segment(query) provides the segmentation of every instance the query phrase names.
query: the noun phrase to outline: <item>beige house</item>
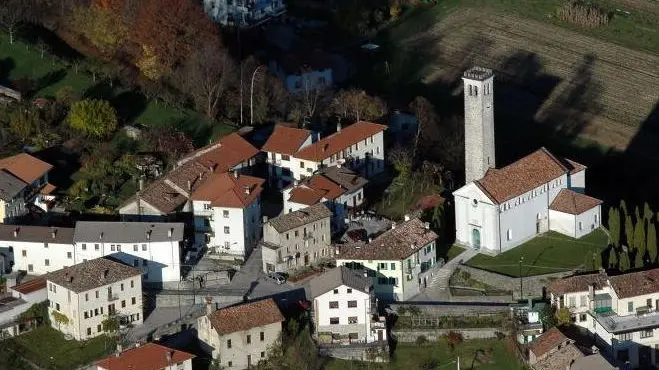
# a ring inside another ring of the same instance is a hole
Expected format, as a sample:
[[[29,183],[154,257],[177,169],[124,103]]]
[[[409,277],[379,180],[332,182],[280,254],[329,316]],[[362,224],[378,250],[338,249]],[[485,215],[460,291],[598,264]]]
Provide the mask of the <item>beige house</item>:
[[[206,314],[198,319],[198,337],[204,349],[211,354],[212,358],[217,360],[222,368],[235,369],[246,369],[267,358],[272,346],[280,339],[284,318],[276,304],[272,299],[267,299],[224,308],[216,310],[210,297],[206,297]]]
[[[85,340],[103,334],[102,322],[110,315],[117,315],[123,324],[141,324],[143,320],[141,270],[104,258],[98,258],[52,272],[46,275],[49,312],[52,326],[66,335],[70,335],[77,340]]]
[[[262,248],[263,270],[267,272],[284,272],[303,266],[307,266],[331,257],[330,247],[331,243],[331,232],[330,219],[332,215],[331,211],[322,203],[318,203],[309,207],[285,214],[271,220],[264,224]]]
[[[29,213],[28,204],[33,204],[47,212],[49,207],[48,202],[54,199],[51,194],[56,188],[48,182],[48,174],[53,166],[34,157],[26,153],[22,153],[13,156],[0,159],[0,223],[12,223],[21,217]]]

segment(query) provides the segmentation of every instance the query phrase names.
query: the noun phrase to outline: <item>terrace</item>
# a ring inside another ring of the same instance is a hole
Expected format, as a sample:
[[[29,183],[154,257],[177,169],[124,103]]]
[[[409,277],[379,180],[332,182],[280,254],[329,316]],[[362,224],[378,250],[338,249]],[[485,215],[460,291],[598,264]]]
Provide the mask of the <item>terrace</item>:
[[[637,310],[636,314],[624,316],[620,316],[610,309],[601,308],[591,311],[590,313],[605,330],[610,333],[619,333],[636,331],[648,328],[654,328],[659,327],[659,311],[643,310]]]

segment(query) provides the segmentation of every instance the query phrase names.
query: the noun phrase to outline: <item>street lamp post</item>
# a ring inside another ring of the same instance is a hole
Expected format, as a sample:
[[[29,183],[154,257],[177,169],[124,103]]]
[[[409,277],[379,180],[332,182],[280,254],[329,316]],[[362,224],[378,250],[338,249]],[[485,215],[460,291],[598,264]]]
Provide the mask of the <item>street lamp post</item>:
[[[520,298],[523,299],[523,281],[522,268],[522,264],[524,260],[524,258],[525,257],[521,256],[519,262],[519,266],[520,284]]]
[[[257,73],[263,65],[259,65],[254,71],[252,75],[251,81],[250,100],[250,125],[254,126],[253,125],[253,93],[254,83],[255,77]]]

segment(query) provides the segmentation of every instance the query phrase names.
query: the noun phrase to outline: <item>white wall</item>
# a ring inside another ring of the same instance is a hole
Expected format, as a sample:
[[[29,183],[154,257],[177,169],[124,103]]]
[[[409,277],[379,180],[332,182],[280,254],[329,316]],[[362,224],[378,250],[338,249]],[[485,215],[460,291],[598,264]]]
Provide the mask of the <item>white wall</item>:
[[[569,185],[568,187],[575,192],[584,193],[586,185],[585,176],[586,178],[586,171],[585,169],[583,170],[573,174],[569,175]]]
[[[556,211],[552,210],[549,210],[550,229],[552,230],[571,237],[576,237],[576,216],[571,214]]]
[[[361,165],[366,157],[366,153],[370,153],[371,162],[372,166],[367,172],[361,171],[358,172],[367,178],[380,173],[384,171],[384,162],[385,158],[384,143],[384,132],[381,131],[347,148],[347,152],[352,158],[359,159]],[[325,158],[322,162],[323,166],[330,167],[343,164],[343,156],[339,154]],[[348,167],[355,168],[354,164],[350,166],[346,164]]]
[[[45,301],[47,298],[47,289],[41,289],[25,294],[19,292],[9,288],[9,290],[14,298],[22,299],[26,301],[30,305],[41,302]]]
[[[162,370],[192,370],[192,359],[188,359],[179,364],[173,364],[161,369]],[[112,369],[107,369],[97,365],[96,370],[114,370]]]
[[[370,331],[371,318],[370,313],[371,308],[370,295],[359,290],[342,285],[336,288],[337,294],[332,290],[320,295],[314,299],[314,311],[316,314],[316,331],[320,332],[325,331],[330,331],[339,333],[358,332],[360,335],[359,340],[367,342],[371,342],[375,340],[374,336]],[[339,317],[339,325],[334,325],[330,324],[330,319]],[[357,317],[357,324],[349,324],[349,317]],[[356,307],[348,308],[348,301],[356,301]],[[330,308],[330,302],[338,302],[338,309]],[[336,331],[332,330],[336,326]]]
[[[579,238],[588,234],[597,229],[601,226],[601,205],[597,205],[597,206],[581,214],[576,216],[576,237]]]
[[[462,244],[473,247],[472,238],[472,233],[474,229],[479,230],[480,234],[480,247],[492,253],[497,253],[500,251],[499,230],[498,224],[499,220],[498,213],[498,209],[488,197],[474,184],[470,183],[454,192],[455,198],[456,226],[456,240]],[[479,203],[474,207],[474,199]]]
[[[257,197],[248,207],[242,208],[214,207],[212,211],[213,215],[210,223],[213,234],[210,238],[209,246],[215,248],[218,252],[225,253],[242,258],[246,258],[253,248],[256,242],[260,239],[262,223],[260,204],[260,197]],[[228,227],[229,233],[225,233],[225,227]],[[228,212],[228,217],[225,217],[225,212]]]
[[[7,247],[12,247],[13,251],[14,265],[13,270],[24,270],[31,274],[39,275],[58,270],[64,267],[76,264],[74,246],[70,244],[42,243],[11,241],[0,241],[0,248]]]

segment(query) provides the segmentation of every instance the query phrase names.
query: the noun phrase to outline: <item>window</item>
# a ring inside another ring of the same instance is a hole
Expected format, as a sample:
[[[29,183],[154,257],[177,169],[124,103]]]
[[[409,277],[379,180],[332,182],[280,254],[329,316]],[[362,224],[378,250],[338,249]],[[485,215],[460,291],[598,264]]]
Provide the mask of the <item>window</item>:
[[[88,293],[85,293],[85,301],[89,301],[89,298]]]
[[[131,304],[134,305],[136,304],[136,297],[132,297],[131,300]]]
[[[44,243],[44,248],[48,248],[48,243]]]
[[[288,155],[281,155],[281,160],[286,161],[290,161],[290,156]]]
[[[337,301],[330,301],[329,304],[329,308],[332,309],[338,309],[339,307],[339,302]]]
[[[284,234],[286,235],[286,240],[290,240],[290,236],[289,233]]]
[[[352,289],[350,288],[348,288],[347,291],[348,294],[351,294],[352,293]],[[323,251],[324,253],[324,250]]]
[[[94,247],[94,248],[97,252],[100,248],[100,245],[99,244],[95,244]]]
[[[130,283],[131,288],[134,288],[134,282],[132,279]]]
[[[632,313],[634,311],[634,307],[633,302],[628,302],[628,313]]]
[[[357,306],[357,301],[355,300],[350,300],[352,301],[348,301],[348,308],[356,308]]]
[[[582,295],[580,298],[580,307],[586,307],[588,302],[588,296],[586,295]]]
[[[649,308],[653,307],[652,306],[652,299],[647,299],[646,302],[646,306]]]
[[[232,348],[232,343],[230,339],[228,340],[227,341],[227,348],[230,348],[228,349]]]
[[[91,328],[87,328],[87,334],[88,336],[92,334],[92,332]]]
[[[583,230],[583,226],[581,221],[579,221],[578,226],[580,231]]]
[[[331,317],[330,320],[330,325],[339,325],[339,318],[337,317]]]
[[[227,365],[229,366],[227,367],[232,367],[232,361],[228,361]]]
[[[653,331],[654,330],[651,329],[647,330],[641,331],[640,337],[642,338],[646,338],[653,337]]]
[[[385,277],[378,277],[378,284],[381,285],[387,285],[388,283],[388,279]]]
[[[333,294],[338,294],[339,292],[339,290],[338,289],[334,289],[333,292]]]
[[[84,242],[81,246],[81,247],[83,251],[86,250],[86,245]],[[89,328],[88,330],[90,330]]]
[[[631,341],[633,338],[633,333],[631,332],[627,333],[618,334],[617,336],[620,341]]]
[[[134,244],[133,247],[133,251],[138,251],[139,247],[137,244]]]
[[[133,262],[133,267],[138,267],[139,265],[139,261],[138,259],[134,259]]]
[[[223,218],[229,218],[229,211],[227,210],[223,210]]]
[[[147,249],[147,244],[142,244],[142,251],[146,251]]]
[[[304,162],[302,161],[300,161],[300,168],[304,169],[305,167]]]
[[[45,259],[44,264],[46,265],[44,266],[49,266],[49,259]]]
[[[299,236],[299,232],[297,229],[294,233],[295,237],[298,237]]]
[[[265,358],[265,352],[263,351],[262,350],[260,354],[261,358]]]
[[[512,240],[512,231],[513,230],[509,229],[507,231],[507,239],[508,241]]]
[[[71,252],[67,252],[67,257],[68,259],[72,259],[72,253]]]
[[[97,291],[99,290],[95,291],[95,298],[99,298],[99,291]]]
[[[385,263],[379,263],[379,269],[382,270],[387,270],[387,264]]]
[[[246,338],[246,342],[247,344],[251,344],[251,335],[248,334]]]
[[[59,303],[56,303],[56,310],[59,311],[60,310],[60,306]]]
[[[596,213],[594,216],[594,221],[596,225],[598,222],[598,216]]]
[[[97,331],[98,333],[102,332],[102,326],[103,325],[99,324],[97,326]]]
[[[260,332],[260,341],[264,341],[264,332]]]
[[[390,270],[396,270],[396,265],[395,263],[391,263],[390,266]]]
[[[478,86],[474,86],[474,96],[478,96]]]
[[[33,272],[33,265],[31,264],[28,265],[28,270],[29,272]]]
[[[567,307],[576,307],[576,297],[572,296],[573,297],[569,297],[569,306]]]
[[[142,261],[142,265],[145,266],[149,265],[148,264],[148,260],[144,259]]]
[[[209,203],[204,203],[203,206],[204,206],[204,210],[208,210],[212,209],[211,204]]]
[[[123,300],[121,302],[121,308],[125,308],[126,306],[126,302],[127,301]]]
[[[26,257],[27,255],[27,251],[26,250],[22,250],[22,257]]]
[[[113,243],[110,247],[111,251],[115,251],[115,249],[116,249],[114,244]]]
[[[99,312],[97,307],[95,310],[94,308],[94,316],[98,316]]]
[[[579,322],[583,322],[587,320],[587,315],[585,313],[581,313],[580,315],[579,313]]]
[[[230,227],[226,226],[224,228],[224,234],[230,234]]]
[[[88,319],[88,312],[85,311],[84,314],[84,319]]]
[[[357,324],[358,322],[358,318],[355,316],[351,316],[353,317],[348,317],[348,323],[351,324]]]

